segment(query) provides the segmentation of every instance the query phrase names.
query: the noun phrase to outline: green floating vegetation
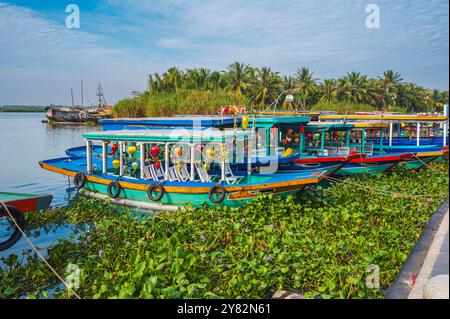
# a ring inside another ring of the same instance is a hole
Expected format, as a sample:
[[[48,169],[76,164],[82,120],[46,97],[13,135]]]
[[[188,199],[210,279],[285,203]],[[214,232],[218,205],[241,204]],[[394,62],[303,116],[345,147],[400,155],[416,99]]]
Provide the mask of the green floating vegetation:
[[[83,298],[270,298],[277,289],[300,292],[309,298],[382,298],[384,290],[391,285],[430,217],[446,199],[448,186],[448,163],[439,163],[416,172],[399,166],[390,174],[377,177],[354,176],[324,188],[317,186],[310,187],[297,197],[283,200],[276,196],[260,197],[243,208],[222,207],[161,213],[152,218],[120,213],[106,202],[89,199],[81,200],[73,206],[29,215],[30,227],[40,227],[54,223],[89,224],[88,229],[81,232],[76,240],[60,240],[48,250],[48,261],[63,276],[69,275],[67,268],[70,263],[79,266],[79,288],[75,291]],[[49,288],[61,286],[55,277],[37,257],[30,253],[25,264],[20,265],[17,256],[13,255],[3,260],[5,266],[0,271],[0,298],[20,297],[37,298],[48,297]],[[380,288],[368,288],[365,282],[371,265],[379,266]],[[59,298],[74,297],[66,289],[58,288],[52,295]]]

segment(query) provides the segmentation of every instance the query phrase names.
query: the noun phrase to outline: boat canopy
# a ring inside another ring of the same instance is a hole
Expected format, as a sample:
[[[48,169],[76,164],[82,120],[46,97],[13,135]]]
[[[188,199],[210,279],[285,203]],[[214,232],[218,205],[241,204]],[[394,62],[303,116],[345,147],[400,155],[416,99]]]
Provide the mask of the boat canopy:
[[[95,141],[95,140],[102,141],[123,141],[146,142],[163,142],[175,143],[179,142],[198,143],[205,143],[216,142],[220,143],[230,141],[244,141],[247,137],[247,133],[240,131],[226,130],[222,131],[210,129],[196,131],[180,128],[176,129],[165,129],[143,130],[130,130],[112,131],[87,133],[83,134],[83,137],[88,140]]]
[[[300,126],[305,124],[309,122],[309,118],[302,116],[266,116],[260,117],[255,118],[255,128],[270,128],[276,126],[281,128],[288,127],[292,127],[296,125]],[[252,127],[253,125],[253,118],[249,122],[249,126]]]
[[[420,121],[420,122],[443,121],[447,121],[448,117],[444,115],[420,115],[398,114],[386,114],[384,115],[321,115],[319,120],[345,120],[345,121],[349,120],[366,121],[370,120],[383,121],[408,121],[415,122]]]
[[[348,123],[326,122],[309,122],[305,128],[305,131],[310,132],[316,132],[337,131],[349,131],[353,129],[354,127],[353,123]]]
[[[201,128],[216,127],[233,127],[235,124],[240,125],[242,119],[240,117],[224,116],[215,116],[193,115],[183,115],[185,116],[169,117],[139,118],[129,118],[107,119],[101,120],[100,122],[103,126],[104,130],[121,130],[126,128],[129,129],[145,129],[162,128],[179,127],[190,128],[197,127]]]

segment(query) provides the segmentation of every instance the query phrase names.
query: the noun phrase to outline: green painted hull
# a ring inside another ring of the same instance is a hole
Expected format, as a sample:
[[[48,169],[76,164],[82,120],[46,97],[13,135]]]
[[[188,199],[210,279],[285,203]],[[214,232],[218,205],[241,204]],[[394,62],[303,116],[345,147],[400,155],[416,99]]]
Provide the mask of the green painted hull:
[[[440,163],[448,163],[449,161],[447,158],[443,157],[439,157],[433,162]]]
[[[287,174],[297,172],[310,172],[310,173],[326,171],[325,175],[329,175],[336,171],[337,170],[343,165],[341,164],[338,164],[327,167],[323,167],[315,169],[301,169],[295,170],[297,169],[285,170],[278,170],[277,173]]]
[[[245,205],[249,201],[253,200],[253,198],[237,199],[229,199],[227,194],[224,200],[219,204],[212,203],[209,199],[208,194],[192,194],[170,193],[165,193],[161,200],[155,202],[162,205],[185,206],[201,207],[204,203],[208,203],[211,206],[221,205],[228,206],[237,207]],[[126,199],[140,202],[155,203],[154,202],[149,199],[146,191],[135,190],[123,188],[118,199]],[[86,182],[85,189],[99,194],[107,195],[107,185],[101,184],[100,183]],[[291,194],[295,194],[298,190],[281,192],[276,194],[284,198]]]
[[[410,169],[418,169],[424,165],[430,163],[437,158],[433,157],[430,157],[432,158],[422,158],[419,160],[414,160],[408,161],[401,163]]]
[[[335,171],[334,175],[342,176],[359,174],[363,174],[378,175],[389,169],[389,168],[394,165],[391,162],[390,164],[371,166],[353,166],[351,167],[345,166],[340,169],[336,172]]]

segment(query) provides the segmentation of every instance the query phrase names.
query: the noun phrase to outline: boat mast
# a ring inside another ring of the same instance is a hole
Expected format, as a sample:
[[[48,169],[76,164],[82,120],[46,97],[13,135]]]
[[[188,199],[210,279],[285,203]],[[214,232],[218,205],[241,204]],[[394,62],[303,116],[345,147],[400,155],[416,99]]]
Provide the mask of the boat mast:
[[[81,106],[83,109],[84,105],[84,99],[83,84],[83,79],[81,79]]]
[[[99,83],[97,88],[97,92],[96,94],[98,97],[98,106],[99,108],[104,107],[108,106],[107,105],[106,99],[104,95],[102,90],[101,83]]]
[[[74,108],[75,107],[74,103],[73,88],[71,88],[71,93],[72,107]]]

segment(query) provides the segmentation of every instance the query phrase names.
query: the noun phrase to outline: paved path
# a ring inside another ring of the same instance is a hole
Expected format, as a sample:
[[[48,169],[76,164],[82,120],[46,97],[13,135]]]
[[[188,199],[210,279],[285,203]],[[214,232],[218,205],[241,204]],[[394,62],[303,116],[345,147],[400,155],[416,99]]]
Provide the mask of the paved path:
[[[409,295],[407,299],[422,299],[449,298],[449,226],[449,212],[448,209],[436,233],[427,255]]]
[[[419,240],[408,257],[395,281],[385,293],[385,298],[390,299],[407,299],[438,298],[437,294],[443,292],[444,297],[448,299],[449,249],[449,236],[448,232],[449,224],[449,201],[447,200],[430,219]]]

